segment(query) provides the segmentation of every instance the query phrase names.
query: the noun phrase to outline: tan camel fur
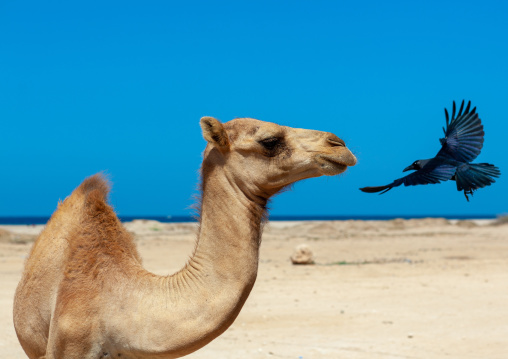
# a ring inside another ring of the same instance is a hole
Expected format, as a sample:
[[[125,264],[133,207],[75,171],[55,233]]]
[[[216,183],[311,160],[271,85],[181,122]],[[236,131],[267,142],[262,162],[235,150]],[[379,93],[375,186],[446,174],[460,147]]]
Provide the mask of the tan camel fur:
[[[356,164],[356,158],[345,146],[343,141],[331,133],[285,127],[252,119],[236,119],[223,124],[210,116],[200,119],[204,137],[208,141],[201,170],[202,182],[202,197],[200,205],[200,224],[195,251],[183,269],[171,276],[159,276],[144,270],[132,237],[121,224],[111,207],[107,204],[108,184],[99,174],[88,178],[59,206],[32,248],[14,298],[14,324],[20,343],[29,358],[61,359],[136,358],[178,358],[199,349],[224,332],[235,320],[253,287],[257,273],[262,224],[268,198],[297,180],[324,175],[336,175]]]

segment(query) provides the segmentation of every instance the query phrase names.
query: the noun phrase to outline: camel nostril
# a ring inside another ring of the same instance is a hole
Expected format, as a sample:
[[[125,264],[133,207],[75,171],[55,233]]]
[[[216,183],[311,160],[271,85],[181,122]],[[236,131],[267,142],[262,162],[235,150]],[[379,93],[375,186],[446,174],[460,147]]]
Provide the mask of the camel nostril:
[[[345,142],[339,138],[337,137],[332,137],[334,138],[329,138],[328,137],[327,142],[333,146],[345,147]]]

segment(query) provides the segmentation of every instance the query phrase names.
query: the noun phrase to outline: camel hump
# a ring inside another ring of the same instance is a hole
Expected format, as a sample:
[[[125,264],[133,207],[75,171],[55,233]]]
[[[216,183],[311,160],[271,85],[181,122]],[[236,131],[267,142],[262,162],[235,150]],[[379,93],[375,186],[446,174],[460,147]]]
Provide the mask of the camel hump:
[[[85,179],[64,201],[60,201],[57,209],[50,220],[50,222],[60,222],[60,217],[69,215],[72,216],[78,216],[84,203],[86,204],[92,197],[97,200],[103,203],[107,203],[108,195],[110,188],[109,182],[106,176],[102,173],[98,173]]]
[[[91,200],[95,201],[98,200],[102,202],[106,202],[110,188],[110,184],[108,180],[103,173],[99,173],[85,179],[77,189],[77,191],[81,193],[85,198],[87,203]]]
[[[84,207],[87,217],[94,217],[100,213],[103,216],[107,216],[116,217],[113,210],[108,204],[108,197],[110,186],[108,179],[101,173],[99,173],[85,179],[79,187],[78,187],[76,192],[83,196],[84,200]]]

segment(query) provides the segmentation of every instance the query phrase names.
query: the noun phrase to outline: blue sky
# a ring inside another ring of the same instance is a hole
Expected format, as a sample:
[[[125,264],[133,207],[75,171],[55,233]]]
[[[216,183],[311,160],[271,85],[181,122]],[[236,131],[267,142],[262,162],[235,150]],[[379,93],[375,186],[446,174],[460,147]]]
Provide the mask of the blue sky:
[[[480,114],[486,132],[484,149],[476,161],[496,164],[504,174],[508,167],[505,148],[508,125],[505,109],[508,98],[508,24],[508,2],[502,1],[364,1],[350,2],[328,1],[222,1],[80,2],[58,1],[4,1],[0,3],[0,159],[0,216],[51,215],[58,201],[66,197],[84,178],[99,171],[109,172],[113,185],[111,200],[120,215],[189,215],[205,142],[200,135],[199,118],[207,114],[225,121],[238,117],[252,117],[289,126],[329,131],[344,139],[358,159],[358,164],[340,176],[306,180],[272,200],[272,215],[296,215],[499,214],[508,212],[506,173],[491,187],[479,190],[469,204],[451,181],[438,185],[397,188],[382,196],[359,192],[358,187],[386,184],[402,176],[402,169],[417,159],[433,157],[437,153],[444,120],[443,107],[451,107],[452,100],[470,99]]]

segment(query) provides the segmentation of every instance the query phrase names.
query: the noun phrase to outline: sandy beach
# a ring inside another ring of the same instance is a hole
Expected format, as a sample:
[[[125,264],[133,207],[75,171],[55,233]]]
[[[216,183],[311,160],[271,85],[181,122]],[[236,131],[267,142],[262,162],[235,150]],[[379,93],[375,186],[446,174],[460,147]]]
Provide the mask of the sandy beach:
[[[202,349],[187,357],[197,358],[383,358],[453,358],[508,359],[508,224],[497,225],[491,221],[448,221],[444,219],[397,220],[387,221],[335,221],[273,222],[266,224],[262,242],[258,278],[253,290],[237,320],[224,334]],[[0,274],[2,281],[0,292],[0,359],[26,358],[17,340],[12,323],[12,298],[33,240],[44,226],[0,226]],[[184,265],[194,246],[196,225],[191,223],[166,223],[138,220],[125,224],[134,235],[146,268],[157,274],[172,274]],[[297,246],[305,243],[313,252],[315,265],[293,265],[289,259]]]

